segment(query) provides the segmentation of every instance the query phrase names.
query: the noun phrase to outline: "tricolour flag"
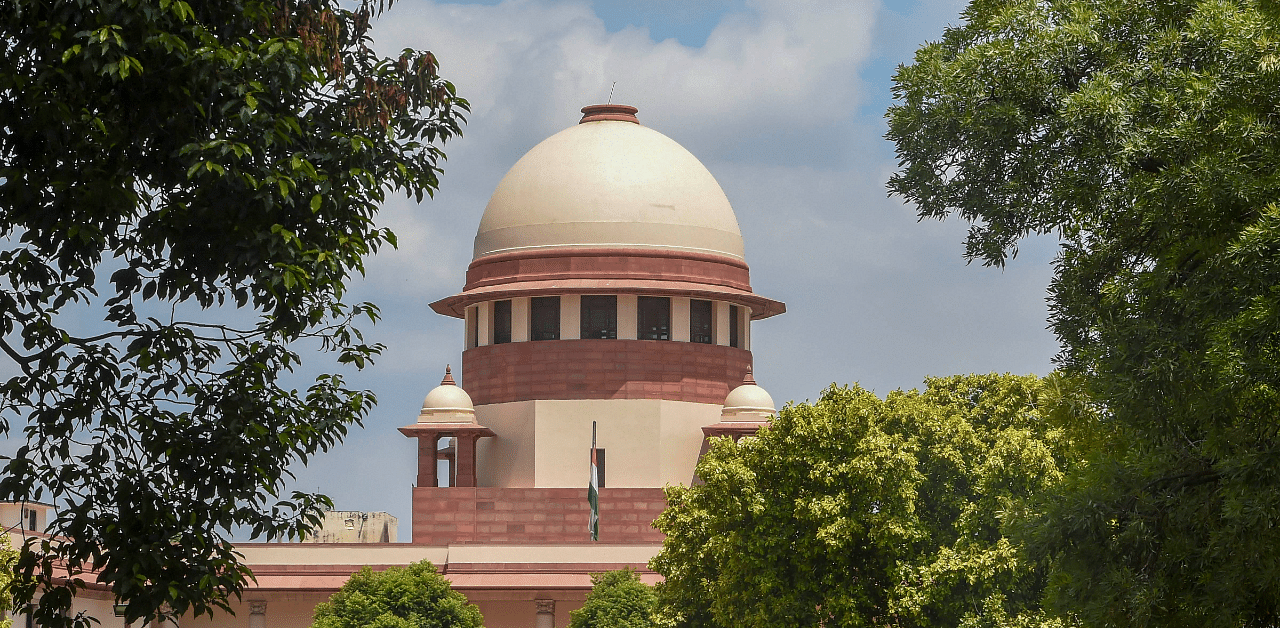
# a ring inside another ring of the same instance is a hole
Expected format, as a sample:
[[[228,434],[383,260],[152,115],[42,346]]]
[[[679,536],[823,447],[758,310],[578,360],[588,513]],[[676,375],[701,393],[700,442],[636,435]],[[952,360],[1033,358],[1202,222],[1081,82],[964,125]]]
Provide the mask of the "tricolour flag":
[[[591,459],[590,476],[588,490],[588,500],[590,508],[589,528],[592,541],[598,541],[599,515],[598,503],[599,499],[598,492],[599,487],[598,480],[596,437],[596,422],[593,420],[593,428],[590,461]]]

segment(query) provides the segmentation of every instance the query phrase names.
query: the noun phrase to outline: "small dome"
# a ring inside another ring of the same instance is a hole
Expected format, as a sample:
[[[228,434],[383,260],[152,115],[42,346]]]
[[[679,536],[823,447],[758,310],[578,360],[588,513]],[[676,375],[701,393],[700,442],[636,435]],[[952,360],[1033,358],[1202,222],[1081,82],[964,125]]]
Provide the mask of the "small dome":
[[[725,399],[722,414],[726,419],[733,416],[743,415],[762,417],[776,414],[775,404],[770,395],[761,387],[757,385],[749,370],[744,378],[743,384],[733,389]]]
[[[646,248],[708,253],[743,259],[743,242],[735,214],[721,187],[699,160],[673,140],[636,122],[635,108],[622,105],[597,105],[584,108],[584,121],[541,142],[521,158],[499,183],[485,210],[475,239],[474,259],[497,253],[585,247]]]
[[[429,417],[457,417],[457,415],[469,415],[468,420],[474,420],[475,411],[472,400],[467,392],[457,385],[451,376],[451,369],[447,365],[445,375],[440,385],[430,391],[424,401],[418,422],[437,420]]]

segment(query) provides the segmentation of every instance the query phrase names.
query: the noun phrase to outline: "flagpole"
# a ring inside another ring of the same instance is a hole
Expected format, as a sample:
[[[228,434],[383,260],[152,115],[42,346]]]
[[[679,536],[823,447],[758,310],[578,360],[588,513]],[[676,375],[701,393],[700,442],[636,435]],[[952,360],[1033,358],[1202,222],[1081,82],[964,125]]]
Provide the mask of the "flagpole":
[[[588,492],[588,499],[590,511],[589,520],[589,529],[591,540],[598,541],[599,516],[598,501],[598,482],[597,459],[596,436],[597,422],[593,420],[592,427],[592,436],[590,458],[590,470]]]

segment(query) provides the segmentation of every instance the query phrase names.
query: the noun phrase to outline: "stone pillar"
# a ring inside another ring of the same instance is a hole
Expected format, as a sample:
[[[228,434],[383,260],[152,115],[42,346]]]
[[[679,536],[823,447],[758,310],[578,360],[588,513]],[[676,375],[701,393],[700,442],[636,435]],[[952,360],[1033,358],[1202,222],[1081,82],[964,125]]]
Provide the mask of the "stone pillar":
[[[525,342],[529,341],[530,323],[530,297],[512,297],[511,317],[512,319],[511,342]]]
[[[561,295],[561,311],[560,315],[561,327],[560,336],[561,340],[581,339],[581,296],[576,295]]]
[[[536,612],[534,628],[555,628],[555,600],[535,600],[536,608]]]
[[[670,322],[671,340],[678,342],[690,342],[690,299],[686,297],[671,297],[671,311]]]
[[[249,608],[248,628],[266,628],[266,616],[267,602],[264,600],[251,600],[248,602]]]
[[[438,487],[437,472],[437,436],[435,432],[428,432],[418,435],[418,464],[417,487]]]
[[[630,294],[617,295],[617,340],[634,340],[638,338],[638,295]]]
[[[730,334],[729,327],[731,323],[729,313],[729,303],[721,301],[713,301],[713,336],[714,344],[721,346],[729,346],[730,342]]]
[[[456,436],[456,481],[458,487],[476,487],[476,443],[478,439],[477,435],[470,433],[463,433]]]

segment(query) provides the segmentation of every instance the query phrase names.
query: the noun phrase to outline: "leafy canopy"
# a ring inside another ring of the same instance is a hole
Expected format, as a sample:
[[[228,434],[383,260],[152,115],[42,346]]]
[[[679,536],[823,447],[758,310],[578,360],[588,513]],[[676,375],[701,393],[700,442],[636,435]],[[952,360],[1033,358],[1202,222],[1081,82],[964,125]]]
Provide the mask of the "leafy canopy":
[[[717,440],[696,469],[705,484],[667,488],[669,507],[654,524],[668,536],[652,567],[666,578],[657,588],[662,612],[677,625],[691,627],[908,626],[1023,627],[1064,625],[1040,612],[1045,570],[1042,564],[1025,561],[1003,530],[1010,513],[1061,479],[1066,445],[1062,431],[1049,428],[1041,407],[1056,404],[1057,390],[1034,376],[969,375],[927,379],[925,391],[896,391],[881,399],[860,387],[829,387],[815,404],[789,405],[753,438]]]
[[[593,586],[581,608],[570,612],[570,628],[652,628],[655,624],[657,598],[652,588],[640,581],[639,576],[632,568],[591,575]]]
[[[1000,265],[1029,233],[1056,233],[1062,242],[1050,291],[1050,324],[1063,345],[1060,366],[1083,383],[1102,411],[1079,428],[1097,443],[1028,533],[1038,552],[1058,559],[1050,593],[1055,606],[1099,626],[1273,626],[1280,618],[1280,326],[1280,220],[1280,18],[1273,3],[1223,0],[974,0],[940,41],[924,45],[897,74],[887,136],[896,143],[902,168],[889,182],[890,191],[916,204],[921,218],[957,215],[972,222],[966,256]]]
[[[469,603],[464,595],[451,590],[449,583],[428,560],[402,567],[393,567],[381,572],[374,572],[367,566],[353,575],[330,600],[316,606],[312,628],[482,628],[483,619],[477,607]]]
[[[45,500],[60,506],[47,531],[66,539],[52,544],[35,537],[22,548],[16,597],[23,602],[42,588],[41,625],[68,623],[62,613],[84,578],[97,579],[128,605],[128,621],[156,616],[161,608],[200,616],[240,593],[248,575],[225,537],[233,527],[265,539],[301,535],[317,522],[323,495],[281,496],[287,465],[332,447],[375,403],[371,392],[348,389],[338,375],[322,375],[301,392],[281,382],[301,361],[291,344],[301,339],[318,344],[340,363],[363,367],[381,348],[365,342],[353,321],[379,317],[375,305],[343,303],[346,282],[367,255],[396,240],[373,217],[389,189],[422,199],[438,186],[440,143],[459,134],[467,105],[438,74],[434,56],[407,50],[397,59],[379,58],[370,48],[369,23],[384,1],[340,4],[335,0],[232,0],[191,3],[181,0],[8,0],[0,6],[0,373],[0,434],[25,442],[12,457],[0,459],[0,500]]]

